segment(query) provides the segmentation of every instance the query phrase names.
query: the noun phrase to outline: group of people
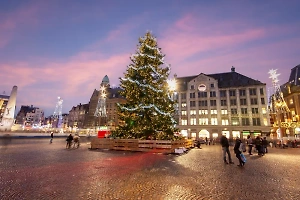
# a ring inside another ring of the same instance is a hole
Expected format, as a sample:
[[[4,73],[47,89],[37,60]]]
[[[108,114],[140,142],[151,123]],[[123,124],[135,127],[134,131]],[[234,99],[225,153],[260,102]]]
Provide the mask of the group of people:
[[[79,141],[79,136],[77,134],[73,137],[71,133],[67,138],[66,140],[67,142],[66,148],[71,148],[72,144],[73,141],[74,143],[74,147],[77,147],[78,148],[80,144]]]
[[[252,139],[250,135],[247,138],[248,151],[249,155],[253,155],[252,152],[254,146],[258,153],[258,155],[263,155],[268,152],[267,145],[268,147],[268,142],[265,136],[263,139],[259,136],[258,136],[254,139]],[[246,159],[243,153],[244,152],[246,152],[246,148],[245,145],[240,138],[237,138],[235,142],[234,148],[234,152],[239,162],[238,166],[242,167],[246,164]],[[225,164],[235,164],[232,160],[229,148],[229,142],[226,136],[224,135],[223,135],[220,140],[222,147],[223,156],[223,160]],[[226,158],[226,154],[228,155]],[[228,156],[228,161],[227,159]]]
[[[67,144],[66,143],[66,148],[71,148],[72,144],[73,143],[74,143],[74,147],[78,147],[77,148],[80,146],[79,137],[76,133],[74,137],[70,133],[66,140]],[[50,145],[53,141],[53,136],[54,138],[53,132],[51,132],[50,137]]]
[[[253,147],[255,147],[256,151],[257,151],[258,155],[262,156],[266,154],[267,152],[268,154],[268,147],[269,143],[266,138],[267,137],[260,138],[262,137],[258,136],[254,139],[249,135],[248,134],[247,139],[248,151],[249,155],[253,155],[252,152]]]

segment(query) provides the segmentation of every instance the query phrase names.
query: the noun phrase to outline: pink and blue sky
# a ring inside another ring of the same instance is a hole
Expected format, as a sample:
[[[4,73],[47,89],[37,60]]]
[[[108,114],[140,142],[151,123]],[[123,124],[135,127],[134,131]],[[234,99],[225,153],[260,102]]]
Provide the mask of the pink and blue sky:
[[[237,72],[267,84],[267,88],[271,86],[268,71],[272,69],[278,69],[280,84],[287,83],[291,69],[300,63],[300,17],[299,13],[300,1],[296,0],[249,0],[217,1],[187,0],[154,0],[150,1],[128,0],[61,0],[10,0],[0,2],[0,94],[4,91],[9,95],[13,86],[18,85],[17,106],[17,112],[21,105],[32,105],[44,109],[46,116],[53,114],[58,95],[64,100],[62,112],[67,113],[72,107],[82,103],[88,103],[94,89],[98,89],[103,77],[108,74],[111,85],[119,86],[119,77],[122,77],[130,61],[129,56],[135,52],[139,37],[150,31],[157,37],[158,45],[166,55],[165,61],[171,65],[171,75],[176,74],[180,77],[203,73],[207,74],[227,72],[234,66]]]

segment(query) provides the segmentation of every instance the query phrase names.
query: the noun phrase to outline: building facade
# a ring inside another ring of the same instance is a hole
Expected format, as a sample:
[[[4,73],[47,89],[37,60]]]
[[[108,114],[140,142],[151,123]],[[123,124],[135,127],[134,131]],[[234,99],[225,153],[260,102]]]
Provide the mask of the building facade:
[[[122,89],[118,87],[115,88],[110,88],[108,91],[108,97],[106,102],[107,120],[107,126],[108,126],[110,130],[114,130],[119,124],[120,122],[119,118],[117,114],[117,104],[120,103],[125,103],[126,101],[119,93],[119,91]]]
[[[35,125],[35,126],[44,124],[44,113],[42,109],[32,106],[34,105],[28,106],[28,105],[26,106],[22,105],[19,111],[16,116],[16,124],[20,124],[26,126],[26,125],[29,126]]]
[[[73,106],[71,110],[69,111],[68,120],[68,126],[73,129],[80,129],[84,128],[86,123],[86,119],[89,109],[89,104],[80,104],[76,106]]]
[[[119,120],[117,114],[117,103],[121,103],[126,102],[124,98],[120,96],[119,91],[122,89],[118,87],[112,88],[110,86],[109,79],[107,75],[102,79],[99,90],[94,90],[89,103],[89,109],[87,114],[87,118],[85,126],[85,128],[95,129],[97,127],[103,126],[107,126],[110,130],[115,129],[115,127],[119,125]],[[104,88],[103,87],[105,88],[105,109],[106,115],[96,117],[95,114],[99,101],[101,94],[100,90]]]
[[[278,127],[278,122],[273,124],[274,128],[274,135],[277,131],[280,126],[281,132],[283,137],[289,137],[289,136],[293,137],[300,138],[300,65],[298,65],[291,69],[290,77],[288,82],[281,86],[281,88],[285,102],[289,109],[289,111],[282,121],[281,125]]]
[[[243,75],[236,72],[233,66],[231,72],[214,74],[202,74],[186,77],[176,77],[178,97],[178,127],[181,131],[181,133],[189,138],[203,138],[218,139],[222,134],[226,134],[227,138],[235,139],[236,137],[245,138],[249,135],[255,136],[258,135],[266,135],[270,134],[269,116],[267,110],[268,106],[267,103],[266,84]]]
[[[42,109],[35,107],[30,111],[32,112],[27,112],[26,114],[25,121],[25,125],[29,125],[33,127],[34,128],[40,127],[43,124],[44,120],[44,111]]]

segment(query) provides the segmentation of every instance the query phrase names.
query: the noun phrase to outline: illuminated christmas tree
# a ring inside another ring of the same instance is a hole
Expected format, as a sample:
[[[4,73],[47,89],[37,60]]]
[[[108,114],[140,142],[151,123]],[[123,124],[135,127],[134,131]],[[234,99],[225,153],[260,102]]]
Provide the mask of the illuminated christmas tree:
[[[139,38],[139,43],[136,54],[131,55],[131,63],[127,68],[124,78],[120,78],[121,86],[122,90],[121,95],[128,101],[124,104],[118,104],[118,111],[119,119],[125,122],[118,126],[116,130],[112,135],[116,137],[127,138],[152,139],[175,139],[174,134],[176,121],[173,119],[175,101],[171,97],[173,91],[168,87],[168,78],[170,71],[170,66],[164,63],[164,54],[162,54],[160,48],[158,48],[156,38],[149,32],[147,32],[144,37]]]

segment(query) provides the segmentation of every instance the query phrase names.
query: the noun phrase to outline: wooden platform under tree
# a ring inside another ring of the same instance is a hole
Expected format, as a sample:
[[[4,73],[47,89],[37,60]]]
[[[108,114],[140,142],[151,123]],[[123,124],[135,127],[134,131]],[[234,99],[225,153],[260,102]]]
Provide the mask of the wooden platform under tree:
[[[93,138],[91,142],[91,149],[105,149],[114,150],[135,151],[147,152],[164,153],[175,153],[175,149],[176,149],[182,148],[189,149],[193,147],[193,141],[189,139],[183,140],[174,141],[166,140],[150,140],[128,139],[120,139],[100,138]]]

